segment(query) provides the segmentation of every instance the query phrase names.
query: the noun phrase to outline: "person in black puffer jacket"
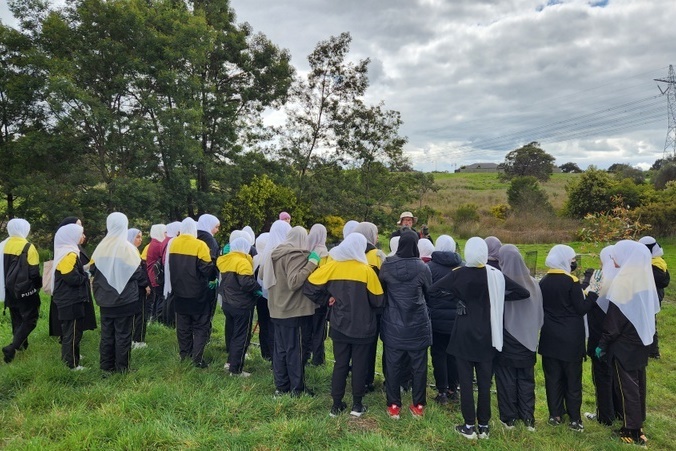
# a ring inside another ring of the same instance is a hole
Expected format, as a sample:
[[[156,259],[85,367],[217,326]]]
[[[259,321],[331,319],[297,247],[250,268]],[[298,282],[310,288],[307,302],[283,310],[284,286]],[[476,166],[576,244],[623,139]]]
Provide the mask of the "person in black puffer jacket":
[[[425,263],[420,259],[417,245],[418,239],[417,235],[411,232],[404,232],[401,236],[396,255],[386,259],[381,268],[379,276],[385,292],[386,300],[381,322],[381,337],[384,343],[386,360],[386,386],[388,413],[392,418],[398,418],[401,406],[400,381],[402,369],[401,361],[404,356],[409,355],[413,377],[412,396],[412,404],[409,409],[414,417],[422,417],[426,400],[427,370],[427,349],[432,343],[432,329],[427,306],[427,292],[432,284],[431,272]]]
[[[445,405],[451,400],[458,400],[458,395],[457,391],[458,379],[455,357],[446,352],[455,321],[457,304],[457,299],[448,291],[429,297],[428,303],[431,319],[433,338],[431,353],[433,372],[438,395],[435,399],[439,404]],[[454,269],[462,265],[462,259],[456,251],[456,244],[452,237],[443,234],[438,238],[431,260],[427,264],[431,271],[433,284],[448,274]]]

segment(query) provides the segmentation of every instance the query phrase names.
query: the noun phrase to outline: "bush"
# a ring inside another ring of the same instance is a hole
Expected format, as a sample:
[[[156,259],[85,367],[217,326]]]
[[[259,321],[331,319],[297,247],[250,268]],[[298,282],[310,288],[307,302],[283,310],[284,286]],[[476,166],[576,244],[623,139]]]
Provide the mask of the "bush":
[[[659,191],[657,196],[650,202],[637,208],[632,211],[632,217],[637,220],[641,220],[652,225],[652,233],[656,236],[671,236],[676,234],[676,227],[673,226],[676,224],[676,181],[671,181],[666,184],[664,191]]]
[[[341,241],[343,238],[342,234],[345,223],[344,219],[338,216],[329,215],[325,217],[321,223],[326,227],[327,231],[327,243],[335,243]]]
[[[637,239],[651,229],[651,225],[641,222],[640,217],[634,214],[625,204],[622,198],[618,196],[613,196],[612,201],[616,206],[609,211],[599,213],[589,214],[584,218],[583,227],[578,233],[577,237],[580,241],[593,242],[607,242],[626,239]]]
[[[553,212],[553,208],[548,199],[547,195],[540,186],[537,179],[532,176],[527,176],[523,177],[517,177],[513,179],[507,191],[508,201],[512,210],[516,212]]]
[[[478,222],[480,218],[479,216],[478,209],[479,207],[475,204],[467,203],[469,204],[463,204],[458,207],[453,214],[453,220],[456,225],[469,223],[474,222]]]
[[[503,204],[492,206],[490,212],[492,216],[496,218],[501,220],[505,220],[509,214],[510,213],[510,209],[509,205]]]
[[[663,165],[656,174],[654,178],[654,185],[655,189],[660,190],[665,189],[668,182],[672,181],[676,181],[676,164],[674,162]]]
[[[566,186],[566,190],[568,194],[568,199],[564,208],[567,214],[575,218],[583,218],[590,214],[602,213],[611,210],[614,206],[611,201],[611,190],[615,184],[608,173],[590,166],[581,176]]]

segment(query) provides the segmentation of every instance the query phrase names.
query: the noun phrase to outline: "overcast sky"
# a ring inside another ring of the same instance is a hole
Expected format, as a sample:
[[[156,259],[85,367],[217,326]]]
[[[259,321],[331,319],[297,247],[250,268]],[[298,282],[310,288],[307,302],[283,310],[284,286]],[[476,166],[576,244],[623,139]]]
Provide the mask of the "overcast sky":
[[[409,138],[406,148],[417,170],[452,170],[463,164],[504,161],[505,153],[531,141],[539,141],[547,152],[555,156],[557,165],[572,161],[584,168],[591,164],[603,167],[619,162],[648,167],[663,154],[667,132],[667,101],[653,79],[667,77],[670,64],[676,64],[676,0],[230,0],[240,22],[249,22],[255,31],[264,33],[276,44],[291,51],[293,63],[301,74],[308,69],[306,58],[318,42],[347,31],[353,36],[350,59],[371,58],[367,99],[371,103],[384,101],[386,108],[400,111],[404,122],[401,133]],[[11,23],[5,1],[0,2],[0,15],[4,23]]]

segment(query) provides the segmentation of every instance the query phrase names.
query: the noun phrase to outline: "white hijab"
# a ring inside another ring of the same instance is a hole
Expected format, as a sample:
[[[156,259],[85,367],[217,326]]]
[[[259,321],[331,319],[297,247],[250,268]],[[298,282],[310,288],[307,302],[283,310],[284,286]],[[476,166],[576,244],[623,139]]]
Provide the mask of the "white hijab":
[[[324,225],[317,223],[312,226],[308,234],[308,250],[316,252],[321,258],[325,257],[329,254],[326,246],[327,232],[326,228]]]
[[[257,253],[253,258],[254,266],[254,271],[260,266],[261,262],[261,258],[265,250],[268,243],[270,234],[268,232],[264,232],[257,237],[255,242],[255,246]]]
[[[172,238],[167,245],[164,262],[164,270],[165,274],[164,281],[164,293],[165,297],[169,295],[172,290],[170,268],[169,261],[171,252],[169,252],[175,238]],[[177,231],[182,235],[188,235],[196,237],[197,233],[197,223],[192,218],[188,217],[183,220],[180,224],[180,229]]]
[[[241,236],[230,241],[230,252],[237,252],[242,253],[248,255],[251,247],[249,243],[248,237]]]
[[[397,251],[400,238],[400,236],[395,236],[390,239],[390,241],[389,245],[391,252],[387,255],[389,256],[393,256],[395,255]]]
[[[138,229],[134,228],[128,228],[126,237],[128,242],[132,244],[136,249],[134,242],[139,233],[141,233],[142,232]]]
[[[75,253],[78,258],[80,254],[79,244],[83,234],[83,226],[73,223],[62,226],[58,229],[55,235],[54,242],[54,260],[52,268],[51,290],[54,294],[55,271],[61,261],[70,253]]]
[[[493,347],[501,353],[503,344],[503,331],[505,284],[505,280],[503,275],[499,270],[487,265],[488,255],[488,248],[486,242],[482,239],[478,237],[472,237],[466,243],[464,252],[466,261],[466,266],[471,267],[485,267],[487,275],[487,280],[490,302],[491,335]]]
[[[615,244],[611,253],[613,261],[620,267],[608,290],[607,298],[615,304],[636,329],[644,345],[652,344],[655,331],[655,315],[660,309],[656,288],[651,266],[651,252],[644,244],[629,240],[622,240]]]
[[[208,232],[211,236],[213,228],[220,224],[220,222],[216,216],[209,214],[203,214],[198,218],[197,227],[197,231],[203,231]]]
[[[576,257],[576,253],[572,247],[565,245],[555,245],[549,252],[546,258],[545,264],[548,268],[561,270],[568,274],[571,272],[571,261]]]
[[[615,264],[612,258],[612,249],[615,247],[611,245],[602,249],[599,255],[601,261],[602,279],[601,289],[598,294],[599,296],[596,303],[605,313],[607,313],[609,302],[607,295],[608,290],[619,269],[615,267]]]
[[[418,247],[421,259],[427,257],[425,258],[430,258],[435,249],[434,244],[430,240],[425,238],[421,238],[418,242]]]
[[[275,248],[282,246],[287,246],[294,249],[306,250],[307,246],[307,231],[301,226],[297,226],[288,230],[285,241]],[[263,281],[265,287],[268,290],[275,285],[277,281],[272,260],[272,252],[270,252],[264,268]]]
[[[117,212],[113,212],[107,218],[107,234],[95,249],[92,255],[92,259],[98,271],[100,271],[110,285],[120,294],[123,290],[141,263],[138,249],[128,241],[128,219],[123,213]],[[138,229],[131,229],[136,231],[134,237],[138,234]]]
[[[505,329],[520,343],[532,352],[536,351],[538,343],[539,333],[544,321],[543,300],[539,285],[531,275],[517,247],[511,244],[501,245],[498,254],[498,258],[502,273],[529,291],[531,296],[527,299],[517,302],[507,302],[504,306],[504,321]]]
[[[231,245],[233,241],[238,238],[245,238],[248,242],[250,238],[250,237],[247,233],[242,230],[233,230],[230,235],[229,238],[229,242]],[[250,246],[253,244],[251,242]]]
[[[347,236],[340,244],[329,251],[329,256],[336,261],[342,261],[355,260],[363,263],[368,264],[365,253],[367,245],[367,239],[362,234],[356,233],[352,233]]]
[[[166,226],[166,232],[168,237],[173,238],[174,238],[179,235],[181,226],[181,222],[180,221],[176,221],[171,223]]]
[[[355,228],[359,223],[359,222],[354,220],[350,220],[348,221],[347,221],[343,228],[343,238],[345,239],[349,234],[353,232]]]
[[[272,252],[281,244],[285,241],[288,233],[292,228],[290,224],[282,220],[276,220],[271,227],[267,244],[260,260],[261,271],[263,272],[262,277],[259,271],[259,276],[263,291],[264,297],[267,297],[269,287],[276,284],[276,280],[272,266],[271,259]]]
[[[451,252],[456,253],[456,243],[452,237],[448,235],[441,235],[436,239],[436,244],[434,250],[442,252]]]
[[[253,246],[255,242],[256,238],[255,233],[251,227],[247,225],[241,230],[246,233],[247,233],[250,246]]]
[[[154,224],[153,226],[152,224],[150,231],[150,235],[151,239],[158,240],[156,241],[162,242],[164,241],[166,232],[167,230],[167,226],[163,224]]]
[[[13,218],[7,224],[7,229],[9,237],[1,242],[0,243],[0,302],[4,301],[6,288],[5,283],[6,277],[4,265],[4,249],[10,237],[18,237],[26,239],[30,231],[30,224],[25,219],[17,218]]]

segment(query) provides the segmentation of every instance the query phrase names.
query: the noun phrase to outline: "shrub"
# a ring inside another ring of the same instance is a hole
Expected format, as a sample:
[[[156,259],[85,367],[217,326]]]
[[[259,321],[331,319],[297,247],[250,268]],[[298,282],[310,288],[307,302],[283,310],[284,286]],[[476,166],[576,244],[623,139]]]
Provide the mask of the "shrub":
[[[671,181],[666,184],[664,191],[660,191],[658,196],[648,203],[639,207],[632,211],[632,217],[637,220],[639,219],[652,225],[652,232],[657,236],[668,236],[676,234],[676,227],[673,225],[676,224],[676,181]]]
[[[564,208],[567,214],[575,218],[583,218],[590,214],[600,213],[608,211],[614,207],[611,201],[611,190],[614,186],[614,182],[607,172],[596,169],[594,166],[590,166],[581,176],[566,186],[566,190],[568,194],[568,199]]]
[[[490,212],[492,216],[496,218],[501,220],[505,220],[509,214],[510,213],[510,209],[509,205],[503,204],[492,206]]]
[[[662,166],[656,174],[654,178],[654,185],[655,189],[660,190],[665,189],[668,182],[672,181],[676,181],[676,163],[668,163]]]
[[[549,202],[547,195],[540,186],[537,179],[531,176],[517,177],[513,179],[507,191],[508,201],[512,210],[516,212],[553,212],[553,208]]]
[[[479,207],[475,204],[467,203],[469,204],[463,204],[458,207],[453,214],[453,219],[455,224],[461,224],[474,222],[478,222],[480,218],[479,216],[478,209]]]
[[[577,237],[580,241],[593,242],[607,242],[626,239],[636,239],[652,228],[651,225],[641,222],[640,218],[632,213],[630,208],[625,205],[622,198],[618,196],[614,196],[611,201],[616,205],[612,209],[606,212],[595,213],[586,215],[583,222],[583,227],[578,233]]]
[[[326,227],[327,231],[327,242],[331,243],[336,242],[342,240],[342,233],[345,222],[344,219],[339,216],[334,216],[330,215],[325,217],[322,223]]]

